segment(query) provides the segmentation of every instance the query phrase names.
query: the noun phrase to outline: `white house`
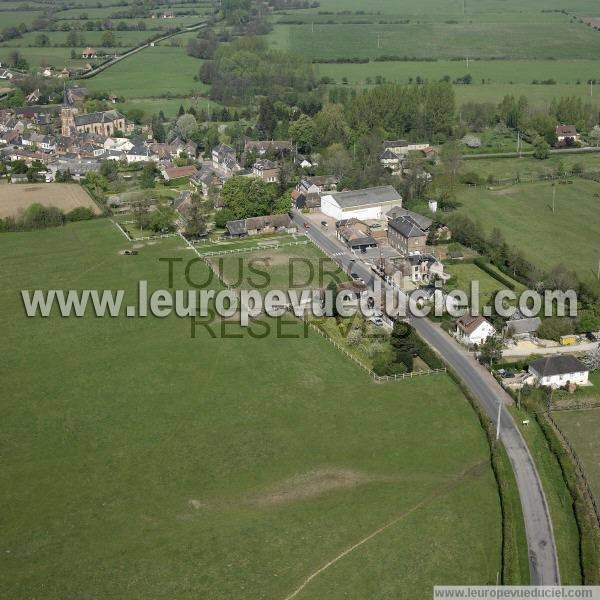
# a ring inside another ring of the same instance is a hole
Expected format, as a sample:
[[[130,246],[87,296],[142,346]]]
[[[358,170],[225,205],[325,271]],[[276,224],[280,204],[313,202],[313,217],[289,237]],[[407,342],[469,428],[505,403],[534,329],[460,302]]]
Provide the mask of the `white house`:
[[[534,376],[537,383],[542,386],[561,387],[571,383],[578,385],[584,385],[588,383],[589,371],[585,365],[576,357],[569,355],[553,355],[537,360],[529,365],[529,373]]]
[[[321,211],[326,215],[334,218],[339,221],[354,218],[361,220],[373,220],[382,219],[392,206],[402,204],[402,197],[391,185],[358,190],[326,194],[321,197]]]
[[[481,345],[487,338],[496,334],[495,328],[482,316],[477,316],[465,315],[457,320],[456,335],[457,339],[462,343],[469,346],[476,345]]]

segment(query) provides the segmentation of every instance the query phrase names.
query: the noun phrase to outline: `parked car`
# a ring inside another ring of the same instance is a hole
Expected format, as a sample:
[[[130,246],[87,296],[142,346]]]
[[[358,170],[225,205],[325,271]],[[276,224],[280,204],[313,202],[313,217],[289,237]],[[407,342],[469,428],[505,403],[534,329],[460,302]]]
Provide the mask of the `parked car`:
[[[370,324],[371,322],[375,327],[380,327],[384,325],[384,322],[382,318],[377,316],[374,316],[369,319]]]
[[[351,274],[350,272],[350,276],[353,281],[359,281],[360,279],[360,278],[357,273],[352,272]]]
[[[328,228],[328,224],[327,221],[321,221],[321,225],[325,228]]]
[[[303,224],[305,229],[309,229],[310,228],[310,224],[307,223],[307,222],[303,222],[305,223]]]

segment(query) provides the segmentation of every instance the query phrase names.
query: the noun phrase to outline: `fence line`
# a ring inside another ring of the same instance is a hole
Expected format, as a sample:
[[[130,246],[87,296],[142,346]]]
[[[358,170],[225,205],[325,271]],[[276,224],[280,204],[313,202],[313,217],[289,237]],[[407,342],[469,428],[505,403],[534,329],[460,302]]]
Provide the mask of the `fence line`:
[[[111,221],[126,238],[129,242],[133,241],[129,234],[123,229],[119,223],[111,219]]]
[[[382,376],[378,375],[354,355],[344,348],[329,336],[328,334],[305,318],[305,322],[314,330],[331,343],[335,347],[361,367],[364,370],[378,383],[402,380],[420,376],[447,372],[445,367],[438,369],[431,369],[427,371],[412,371],[408,373],[398,374],[387,376]]]
[[[553,417],[550,410],[547,414],[550,421],[558,433],[564,445],[568,450],[572,459],[576,466],[580,478],[583,482],[586,493],[588,496],[595,514],[598,525],[600,528],[600,509],[590,485],[585,469],[576,452],[568,438],[563,432],[558,424]]]
[[[572,177],[579,177],[585,179],[590,179],[596,181],[600,180],[600,172],[577,173],[570,171],[563,174],[545,175],[521,176],[513,178],[500,179],[496,179],[491,183],[487,182],[481,183],[472,183],[466,184],[470,187],[477,188],[485,188],[496,185],[515,185],[521,183],[533,183],[543,181],[550,181],[563,180]]]
[[[310,242],[306,241],[300,241],[288,242],[281,244],[275,244],[271,247],[265,246],[261,246],[242,248],[235,248],[226,250],[203,252],[202,257],[210,257],[222,255],[243,253],[261,251],[266,251],[272,249],[277,249],[289,246],[306,245]]]

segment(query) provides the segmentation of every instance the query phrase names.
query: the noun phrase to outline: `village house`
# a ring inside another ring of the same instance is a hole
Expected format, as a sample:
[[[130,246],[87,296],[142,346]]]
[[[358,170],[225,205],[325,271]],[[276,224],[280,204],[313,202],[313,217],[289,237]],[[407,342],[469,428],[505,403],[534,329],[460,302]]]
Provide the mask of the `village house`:
[[[456,336],[457,340],[467,346],[480,346],[487,338],[496,334],[495,328],[483,316],[478,316],[464,315],[457,320],[456,325]]]
[[[201,167],[190,180],[190,184],[196,189],[200,189],[203,195],[207,196],[211,188],[220,189],[223,185],[225,181],[224,177],[217,172],[210,164],[204,163]]]
[[[166,166],[164,165],[160,167],[160,171],[163,178],[166,182],[179,179],[188,179],[196,175],[197,171],[197,167],[193,165],[177,167],[175,166]]]
[[[321,210],[326,215],[332,217],[338,221],[353,218],[365,220],[379,220],[393,205],[402,203],[402,196],[391,186],[382,186],[358,190],[325,194],[321,196]]]
[[[437,258],[430,254],[414,253],[405,257],[396,263],[400,272],[402,277],[407,278],[413,283],[419,285],[433,283],[436,279],[447,280],[450,276],[444,272],[444,266]]]
[[[81,58],[84,59],[88,60],[89,59],[93,59],[97,58],[97,53],[95,49],[91,47],[87,47],[82,51]]]
[[[318,192],[310,193],[306,193],[295,190],[291,192],[291,195],[294,205],[298,210],[306,212],[319,212],[321,208],[321,197]]]
[[[259,156],[263,156],[268,152],[279,155],[291,153],[293,149],[293,145],[291,141],[282,141],[278,140],[262,141],[246,140],[244,148],[244,154],[253,153]]]
[[[388,224],[388,241],[391,246],[402,254],[406,256],[414,252],[420,252],[425,249],[427,238],[427,233],[417,225],[417,223],[409,216],[403,216],[391,220]]]
[[[566,386],[571,384],[580,385],[584,385],[588,384],[589,378],[589,371],[585,365],[578,359],[571,355],[552,355],[537,360],[529,365],[528,371],[534,378],[538,385],[556,388]]]
[[[56,148],[56,142],[53,137],[36,133],[25,133],[22,137],[22,146],[32,148],[36,148],[45,152],[53,152]]]
[[[433,220],[430,218],[400,206],[396,206],[389,210],[385,215],[388,222],[400,218],[407,218],[414,222],[419,228],[425,232],[428,232],[433,224]]]
[[[386,149],[379,155],[379,160],[383,167],[389,169],[394,172],[398,172],[402,170],[401,169],[402,157],[388,149]]]
[[[572,142],[579,142],[581,138],[580,134],[578,134],[576,127],[573,125],[558,125],[556,128],[555,133],[559,144],[567,143]]]
[[[252,168],[252,175],[255,177],[260,179],[266,183],[276,183],[279,179],[279,173],[280,171],[278,165],[274,162],[267,159],[259,159],[254,164]]]
[[[239,163],[238,163],[234,149],[224,144],[220,144],[212,150],[212,162],[213,168],[225,176],[230,177],[243,170]]]
[[[332,175],[326,175],[322,176],[302,177],[296,187],[296,190],[306,195],[315,193],[320,194],[326,191],[336,191],[339,181],[339,177]]]

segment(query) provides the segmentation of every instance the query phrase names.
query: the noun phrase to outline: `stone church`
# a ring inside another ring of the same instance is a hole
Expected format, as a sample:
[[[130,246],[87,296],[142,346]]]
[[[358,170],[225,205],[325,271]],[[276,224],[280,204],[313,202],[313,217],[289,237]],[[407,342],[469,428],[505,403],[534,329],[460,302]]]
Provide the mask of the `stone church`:
[[[117,130],[124,133],[130,133],[133,129],[133,124],[127,120],[125,116],[116,110],[79,114],[79,110],[74,106],[66,89],[61,110],[61,132],[63,136],[69,137],[79,133],[93,133],[98,135],[113,136]]]

